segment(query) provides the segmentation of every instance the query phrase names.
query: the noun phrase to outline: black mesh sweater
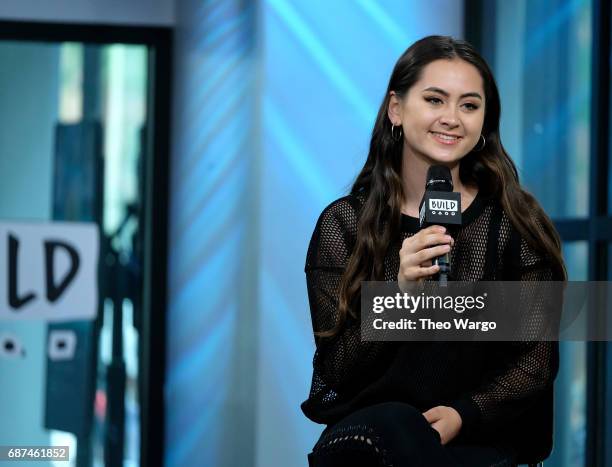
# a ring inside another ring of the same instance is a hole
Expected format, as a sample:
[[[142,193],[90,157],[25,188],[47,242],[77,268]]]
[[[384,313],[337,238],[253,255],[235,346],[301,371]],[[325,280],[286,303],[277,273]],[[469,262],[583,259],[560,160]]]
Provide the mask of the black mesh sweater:
[[[559,368],[558,342],[361,342],[359,322],[349,318],[341,333],[332,339],[315,338],[316,348],[313,363],[314,370],[309,398],[300,405],[305,415],[315,422],[330,425],[359,408],[384,401],[404,401],[423,411],[438,405],[455,407],[462,419],[462,429],[455,442],[485,442],[514,451],[520,462],[547,457],[552,447],[552,384]],[[463,225],[452,234],[455,240],[451,253],[452,279],[465,281],[498,280],[538,281],[555,279],[548,263],[521,238],[497,201],[479,193],[463,213]],[[320,215],[309,245],[305,268],[313,331],[330,330],[337,317],[339,283],[354,245],[362,195],[350,195],[332,202]],[[401,242],[418,231],[418,219],[403,215],[400,239],[390,247],[384,261],[384,281],[397,281]]]

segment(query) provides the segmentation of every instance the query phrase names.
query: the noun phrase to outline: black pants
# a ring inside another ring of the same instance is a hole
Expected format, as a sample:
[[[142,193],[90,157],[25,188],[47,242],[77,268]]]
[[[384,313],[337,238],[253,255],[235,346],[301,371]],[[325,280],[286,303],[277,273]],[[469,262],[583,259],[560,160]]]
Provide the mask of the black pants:
[[[453,441],[445,445],[441,444],[438,432],[431,427],[420,411],[408,404],[400,402],[386,402],[361,409],[347,416],[334,425],[326,428],[308,457],[309,467],[439,467],[507,467],[515,465],[511,455],[491,446],[458,444]]]

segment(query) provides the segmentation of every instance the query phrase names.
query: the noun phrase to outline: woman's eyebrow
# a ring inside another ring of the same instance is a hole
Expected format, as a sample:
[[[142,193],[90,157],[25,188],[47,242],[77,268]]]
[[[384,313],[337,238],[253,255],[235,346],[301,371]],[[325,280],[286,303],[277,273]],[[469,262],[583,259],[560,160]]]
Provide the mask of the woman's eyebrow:
[[[423,90],[424,91],[429,91],[436,92],[445,96],[445,97],[449,97],[449,93],[442,89],[437,87],[429,87]],[[469,92],[461,95],[460,98],[469,97],[475,97],[481,100],[482,100],[482,98],[480,94],[476,92]]]

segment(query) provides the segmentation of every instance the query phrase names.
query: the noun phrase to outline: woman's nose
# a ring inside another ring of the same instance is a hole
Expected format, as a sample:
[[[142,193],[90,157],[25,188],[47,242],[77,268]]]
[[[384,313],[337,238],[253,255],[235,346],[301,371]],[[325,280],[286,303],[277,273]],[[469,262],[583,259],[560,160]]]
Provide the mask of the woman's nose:
[[[446,126],[453,127],[458,126],[459,122],[456,113],[452,110],[447,110],[440,118],[440,123]]]

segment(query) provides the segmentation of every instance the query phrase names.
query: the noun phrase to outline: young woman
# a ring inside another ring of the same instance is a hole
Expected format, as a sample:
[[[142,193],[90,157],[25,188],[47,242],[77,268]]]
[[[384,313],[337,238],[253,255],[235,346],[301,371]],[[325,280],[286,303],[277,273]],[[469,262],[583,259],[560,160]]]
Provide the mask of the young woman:
[[[325,208],[316,225],[308,250],[305,268],[316,348],[311,392],[301,409],[310,420],[327,425],[309,457],[310,466],[500,466],[546,458],[552,446],[552,385],[558,369],[558,346],[556,342],[362,342],[358,317],[361,281],[397,281],[400,288],[410,281],[429,279],[438,271],[431,259],[450,251],[452,280],[469,281],[496,280],[535,281],[566,280],[558,236],[551,222],[533,197],[521,188],[515,166],[501,144],[499,132],[500,98],[489,66],[468,42],[432,35],[413,44],[396,63],[373,130],[368,157],[348,196],[338,199]],[[423,195],[427,168],[442,164],[450,169],[455,190],[461,194],[462,226],[451,236],[441,225],[419,230],[418,205]]]

